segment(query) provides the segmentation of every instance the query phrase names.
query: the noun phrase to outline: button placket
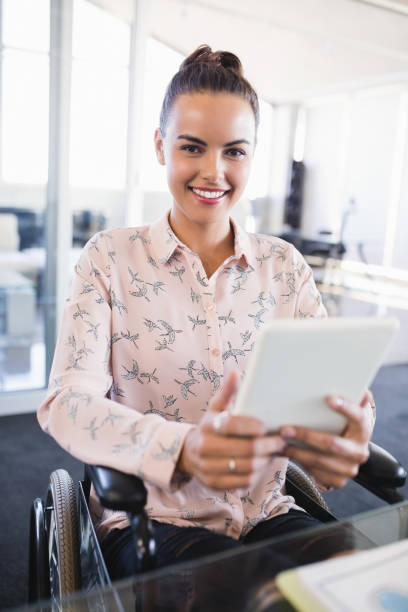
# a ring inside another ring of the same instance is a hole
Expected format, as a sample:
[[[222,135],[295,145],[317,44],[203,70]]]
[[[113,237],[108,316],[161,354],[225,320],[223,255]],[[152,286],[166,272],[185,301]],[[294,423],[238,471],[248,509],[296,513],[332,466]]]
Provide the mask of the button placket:
[[[222,372],[222,360],[221,356],[222,350],[218,322],[218,315],[215,303],[213,302],[207,302],[204,308],[206,312],[207,324],[211,329],[209,330],[211,334],[208,338],[209,346],[209,360],[211,369],[219,373]]]
[[[222,363],[222,345],[218,322],[218,314],[216,306],[215,297],[216,288],[215,285],[216,278],[208,279],[200,259],[196,257],[193,268],[196,285],[196,291],[200,293],[201,297],[201,307],[205,314],[204,314],[207,324],[208,356],[210,369],[214,370],[217,374],[221,374],[223,370]],[[201,282],[206,278],[206,286]]]
[[[219,326],[218,313],[214,301],[207,310],[208,325],[211,325],[211,335],[208,339],[209,343],[209,362],[210,368],[222,376],[223,371],[222,350],[222,340]]]

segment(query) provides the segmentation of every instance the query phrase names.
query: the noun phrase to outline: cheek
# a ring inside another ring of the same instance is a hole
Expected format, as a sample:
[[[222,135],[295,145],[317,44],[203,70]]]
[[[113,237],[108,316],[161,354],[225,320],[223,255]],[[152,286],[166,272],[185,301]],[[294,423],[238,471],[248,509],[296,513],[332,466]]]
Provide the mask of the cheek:
[[[167,164],[167,174],[169,183],[174,185],[177,183],[185,183],[190,181],[195,174],[194,164],[190,160],[186,160],[182,158],[173,157]]]
[[[237,188],[243,188],[246,184],[249,178],[250,171],[251,165],[250,163],[245,163],[245,162],[234,168],[233,169],[230,174],[230,179]]]

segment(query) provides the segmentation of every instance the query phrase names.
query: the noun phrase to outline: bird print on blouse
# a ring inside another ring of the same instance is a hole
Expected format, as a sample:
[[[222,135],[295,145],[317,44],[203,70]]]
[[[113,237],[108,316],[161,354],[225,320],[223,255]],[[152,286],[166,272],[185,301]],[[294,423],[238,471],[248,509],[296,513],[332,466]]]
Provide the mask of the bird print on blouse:
[[[80,460],[105,465],[142,476],[147,487],[150,517],[184,526],[200,524],[238,538],[261,520],[294,506],[294,500],[282,493],[287,460],[282,457],[273,457],[253,488],[243,491],[215,492],[177,472],[176,465],[186,434],[205,414],[211,399],[220,388],[227,373],[234,368],[243,376],[258,336],[265,324],[275,318],[295,318],[324,317],[325,313],[309,267],[294,247],[275,237],[248,234],[234,223],[234,253],[208,278],[199,256],[180,241],[171,229],[167,215],[151,225],[102,232],[93,237],[84,249],[76,267],[56,349],[50,380],[49,392],[38,413],[41,426]],[[102,537],[113,527],[127,525],[124,514],[101,510],[97,533]]]

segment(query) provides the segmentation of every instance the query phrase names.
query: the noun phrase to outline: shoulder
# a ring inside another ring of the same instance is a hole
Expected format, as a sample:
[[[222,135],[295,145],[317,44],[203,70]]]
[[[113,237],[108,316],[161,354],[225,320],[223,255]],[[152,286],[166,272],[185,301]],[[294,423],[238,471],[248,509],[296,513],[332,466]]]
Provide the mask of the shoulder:
[[[90,238],[83,248],[77,264],[77,268],[91,267],[89,269],[102,272],[109,276],[111,268],[119,261],[128,260],[136,255],[141,246],[146,251],[146,246],[151,244],[149,233],[150,229],[149,225],[136,227],[109,229],[97,233]]]
[[[262,249],[266,247],[273,248],[290,251],[294,248],[292,244],[276,236],[267,234],[255,233],[246,233],[255,249]]]
[[[292,268],[299,269],[299,267],[308,267],[303,255],[290,243],[276,236],[257,233],[247,233],[252,253],[257,261],[267,261],[274,262],[279,261],[283,268]]]
[[[137,227],[127,227],[104,230],[93,235],[86,244],[83,249],[83,253],[92,258],[98,258],[106,256],[112,257],[112,254],[123,255],[131,248],[133,253],[138,246],[145,247],[151,243],[150,230],[150,224]]]
[[[85,248],[91,247],[95,244],[122,245],[128,242],[135,242],[139,239],[141,242],[150,241],[150,224],[147,224],[136,227],[123,227],[100,231],[93,236],[88,242]]]

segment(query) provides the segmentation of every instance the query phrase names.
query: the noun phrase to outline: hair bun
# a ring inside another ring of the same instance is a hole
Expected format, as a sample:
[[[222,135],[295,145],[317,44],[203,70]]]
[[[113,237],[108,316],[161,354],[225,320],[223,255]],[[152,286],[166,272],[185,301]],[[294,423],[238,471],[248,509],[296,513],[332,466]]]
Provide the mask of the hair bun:
[[[160,113],[160,131],[163,138],[165,137],[168,120],[172,106],[177,97],[185,94],[204,93],[208,92],[213,94],[222,93],[237,95],[248,101],[251,106],[254,116],[256,129],[259,123],[259,104],[256,92],[245,78],[240,60],[235,54],[228,51],[213,51],[209,45],[203,44],[193,51],[182,63],[179,70],[172,78],[167,88]]]
[[[233,53],[226,51],[217,51],[213,52],[210,46],[205,44],[201,45],[186,58],[180,66],[180,71],[194,64],[203,64],[201,63],[213,64],[231,70],[241,76],[243,76],[242,65],[238,57]]]

